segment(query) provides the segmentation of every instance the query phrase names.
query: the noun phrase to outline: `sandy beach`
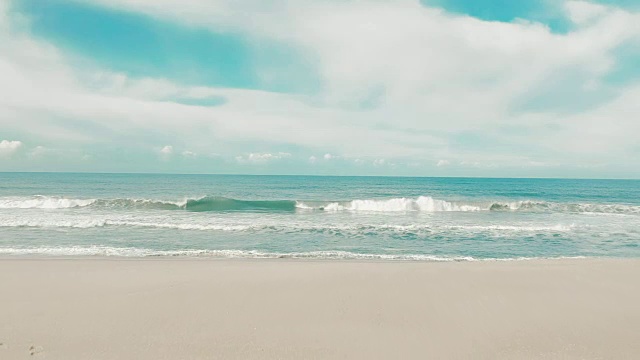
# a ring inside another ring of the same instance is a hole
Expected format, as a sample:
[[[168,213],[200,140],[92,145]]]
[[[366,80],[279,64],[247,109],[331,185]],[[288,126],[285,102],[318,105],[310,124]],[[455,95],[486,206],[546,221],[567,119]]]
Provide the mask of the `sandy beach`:
[[[293,359],[374,358],[529,359],[634,359],[640,357],[640,260],[593,259],[447,263],[183,259],[80,259],[4,258],[0,260],[0,359]]]

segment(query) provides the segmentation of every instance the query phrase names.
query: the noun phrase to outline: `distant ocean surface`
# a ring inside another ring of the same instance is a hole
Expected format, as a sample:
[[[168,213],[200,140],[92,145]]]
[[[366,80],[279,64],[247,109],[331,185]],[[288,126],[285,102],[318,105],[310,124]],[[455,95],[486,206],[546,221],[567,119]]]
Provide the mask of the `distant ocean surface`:
[[[112,174],[33,173],[0,173],[0,255],[11,256],[180,256],[265,258],[370,259],[449,261],[463,260],[587,257],[640,257],[640,180],[618,180],[347,177]]]

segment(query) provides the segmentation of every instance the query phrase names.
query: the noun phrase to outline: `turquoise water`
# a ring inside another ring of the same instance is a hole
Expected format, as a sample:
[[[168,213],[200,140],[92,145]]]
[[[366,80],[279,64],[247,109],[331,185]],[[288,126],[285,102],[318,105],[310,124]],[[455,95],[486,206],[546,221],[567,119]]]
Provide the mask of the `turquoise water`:
[[[511,259],[548,257],[640,257],[640,180],[622,180],[341,177],[100,174],[33,173],[0,173],[0,255],[181,256],[333,258],[436,260]]]

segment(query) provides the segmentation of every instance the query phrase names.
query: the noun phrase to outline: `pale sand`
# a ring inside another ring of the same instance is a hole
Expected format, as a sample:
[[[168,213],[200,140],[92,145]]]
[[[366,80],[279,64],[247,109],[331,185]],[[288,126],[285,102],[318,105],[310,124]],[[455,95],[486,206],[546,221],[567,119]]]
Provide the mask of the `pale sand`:
[[[0,359],[243,359],[254,358],[277,359],[332,358],[365,359],[377,358],[396,359],[507,359],[530,358],[553,359],[640,359],[640,260],[573,260],[453,263],[303,261],[283,260],[143,259],[22,259],[0,258]]]

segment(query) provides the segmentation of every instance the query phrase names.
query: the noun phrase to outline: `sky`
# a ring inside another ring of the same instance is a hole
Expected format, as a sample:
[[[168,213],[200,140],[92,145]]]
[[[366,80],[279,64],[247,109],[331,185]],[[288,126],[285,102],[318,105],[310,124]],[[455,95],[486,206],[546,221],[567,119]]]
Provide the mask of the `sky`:
[[[443,176],[613,178],[640,178],[640,1],[508,0],[75,0],[0,0],[0,171],[149,172],[174,173]]]

